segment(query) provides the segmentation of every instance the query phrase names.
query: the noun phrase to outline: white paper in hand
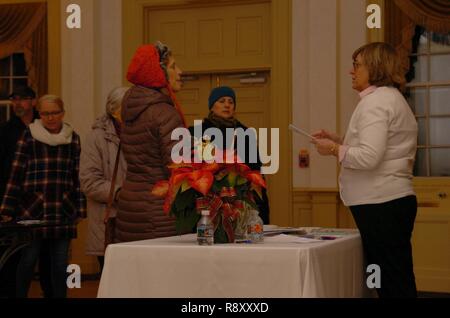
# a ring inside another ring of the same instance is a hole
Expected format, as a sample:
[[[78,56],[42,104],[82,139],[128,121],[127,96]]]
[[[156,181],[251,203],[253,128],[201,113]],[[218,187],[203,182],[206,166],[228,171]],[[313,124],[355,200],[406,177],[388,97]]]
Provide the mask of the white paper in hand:
[[[289,125],[289,129],[297,133],[305,136],[311,139],[317,139],[311,135],[303,130],[291,124]]]

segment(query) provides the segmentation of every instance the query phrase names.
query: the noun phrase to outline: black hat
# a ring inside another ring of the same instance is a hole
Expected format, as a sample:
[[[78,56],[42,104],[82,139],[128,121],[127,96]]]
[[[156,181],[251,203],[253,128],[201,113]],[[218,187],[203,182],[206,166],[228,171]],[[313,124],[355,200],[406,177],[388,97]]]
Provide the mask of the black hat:
[[[36,94],[33,89],[27,86],[21,86],[14,88],[13,92],[10,96],[9,94],[9,98],[21,97],[22,98],[32,98],[32,99],[36,98]]]

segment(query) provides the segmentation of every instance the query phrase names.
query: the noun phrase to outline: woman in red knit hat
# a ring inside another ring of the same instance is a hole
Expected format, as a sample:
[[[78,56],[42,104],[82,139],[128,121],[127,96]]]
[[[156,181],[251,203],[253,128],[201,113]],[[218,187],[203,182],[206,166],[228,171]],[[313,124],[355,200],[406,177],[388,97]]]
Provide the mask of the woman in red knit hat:
[[[128,171],[124,182],[118,196],[118,209],[116,223],[115,242],[124,242],[176,235],[174,219],[164,214],[163,209],[163,199],[150,195],[150,190],[157,181],[168,178],[169,171],[167,167],[171,162],[171,151],[176,142],[171,140],[171,134],[174,129],[185,126],[184,117],[174,95],[182,88],[181,71],[167,46],[159,42],[154,45],[145,45],[138,48],[128,68],[127,79],[134,84],[124,97],[122,113],[123,127],[121,139],[123,153],[127,162]]]

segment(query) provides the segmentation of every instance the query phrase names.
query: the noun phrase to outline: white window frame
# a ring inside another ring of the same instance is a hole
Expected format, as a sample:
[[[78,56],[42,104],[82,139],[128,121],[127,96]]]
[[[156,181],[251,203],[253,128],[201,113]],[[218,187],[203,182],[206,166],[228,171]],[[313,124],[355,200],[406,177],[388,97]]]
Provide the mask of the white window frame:
[[[14,76],[13,69],[13,58],[14,54],[23,54],[23,51],[18,51],[7,57],[8,59],[9,57],[9,65],[10,69],[9,76],[0,76],[0,80],[8,79],[9,81],[9,90],[8,94],[11,94],[14,88],[13,86],[14,84],[14,80],[17,79],[28,79],[28,75],[24,76]],[[11,114],[10,113],[10,107],[11,103],[9,99],[0,99],[0,107],[6,107],[6,121],[10,119]]]
[[[419,115],[415,114],[416,119],[425,119],[425,145],[418,145],[418,149],[425,149],[426,175],[419,175],[415,177],[438,177],[431,174],[431,162],[430,149],[450,149],[450,145],[432,145],[430,141],[430,118],[450,118],[450,108],[448,113],[436,115],[431,115],[430,109],[431,89],[435,87],[448,87],[450,90],[450,81],[437,81],[431,82],[431,56],[450,55],[450,46],[448,51],[438,52],[431,52],[431,44],[432,40],[429,34],[432,33],[426,30],[424,34],[427,34],[427,48],[425,52],[416,53],[409,56],[414,57],[426,57],[427,69],[427,81],[411,83],[407,83],[406,87],[415,89],[420,88],[426,88],[426,95],[424,108],[425,110],[425,115]]]

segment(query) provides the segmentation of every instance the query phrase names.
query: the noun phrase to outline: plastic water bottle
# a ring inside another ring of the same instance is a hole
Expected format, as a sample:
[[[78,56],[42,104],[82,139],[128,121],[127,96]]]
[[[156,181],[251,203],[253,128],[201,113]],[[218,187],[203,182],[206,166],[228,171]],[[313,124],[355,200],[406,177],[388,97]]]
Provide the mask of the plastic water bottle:
[[[213,245],[214,243],[214,225],[212,222],[210,215],[210,211],[208,210],[203,210],[201,213],[202,215],[200,219],[197,224],[197,240],[199,245]]]
[[[248,236],[249,240],[253,243],[260,243],[264,241],[263,222],[263,220],[258,216],[259,212],[256,210],[251,210],[250,213],[251,213],[250,217],[248,221]]]

